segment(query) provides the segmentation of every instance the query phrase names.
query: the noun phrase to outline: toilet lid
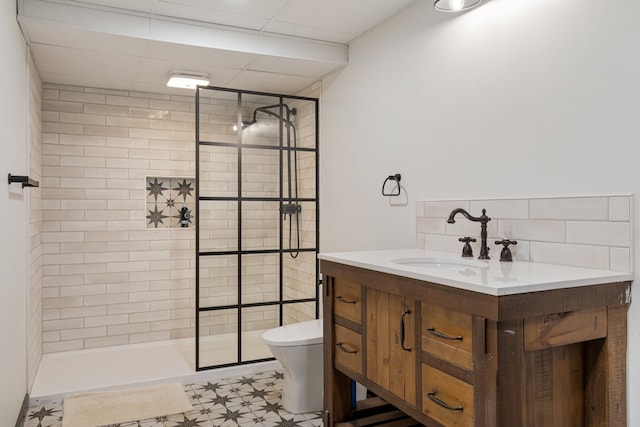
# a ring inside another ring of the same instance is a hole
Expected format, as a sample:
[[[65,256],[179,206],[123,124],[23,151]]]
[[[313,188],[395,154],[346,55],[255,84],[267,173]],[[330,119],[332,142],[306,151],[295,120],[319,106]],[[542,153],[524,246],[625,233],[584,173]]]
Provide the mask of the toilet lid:
[[[262,336],[263,339],[267,344],[277,346],[295,346],[317,344],[323,343],[323,326],[322,319],[302,322],[287,325],[266,331]]]

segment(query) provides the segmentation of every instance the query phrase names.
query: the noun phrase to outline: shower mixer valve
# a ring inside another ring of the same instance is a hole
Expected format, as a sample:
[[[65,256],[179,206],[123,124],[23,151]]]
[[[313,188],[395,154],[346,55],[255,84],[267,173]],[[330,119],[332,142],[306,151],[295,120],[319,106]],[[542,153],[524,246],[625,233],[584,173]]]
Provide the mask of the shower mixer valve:
[[[284,215],[293,215],[297,214],[301,212],[301,206],[297,204],[293,203],[286,203],[288,204],[283,204],[281,207],[281,213]]]

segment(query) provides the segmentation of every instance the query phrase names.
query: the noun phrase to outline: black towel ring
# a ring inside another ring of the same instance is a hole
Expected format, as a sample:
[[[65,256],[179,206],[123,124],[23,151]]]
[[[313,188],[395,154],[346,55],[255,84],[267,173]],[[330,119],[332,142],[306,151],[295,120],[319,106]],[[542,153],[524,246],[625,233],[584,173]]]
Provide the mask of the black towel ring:
[[[396,175],[391,175],[387,177],[383,183],[382,188],[382,195],[385,196],[399,196],[401,191],[400,184],[401,178],[401,174],[394,174]],[[385,193],[385,187],[388,181],[392,181],[396,182],[396,186],[397,192]]]

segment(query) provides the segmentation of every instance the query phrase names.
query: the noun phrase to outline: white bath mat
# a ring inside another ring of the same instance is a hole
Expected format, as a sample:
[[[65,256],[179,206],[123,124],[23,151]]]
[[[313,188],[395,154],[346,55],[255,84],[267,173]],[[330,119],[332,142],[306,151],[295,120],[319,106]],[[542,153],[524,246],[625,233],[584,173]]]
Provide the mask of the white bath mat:
[[[64,398],[63,405],[63,427],[94,427],[147,419],[191,411],[193,407],[185,393],[182,385],[177,383],[156,385],[148,388],[76,394]]]

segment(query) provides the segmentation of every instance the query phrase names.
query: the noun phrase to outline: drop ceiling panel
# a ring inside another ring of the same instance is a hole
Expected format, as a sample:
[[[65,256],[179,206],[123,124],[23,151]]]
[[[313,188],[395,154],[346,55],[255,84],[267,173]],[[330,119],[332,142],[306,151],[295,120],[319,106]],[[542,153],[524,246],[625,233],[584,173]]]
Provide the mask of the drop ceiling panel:
[[[81,86],[95,88],[121,90],[130,90],[131,81],[126,80],[121,80],[106,78],[104,76],[84,75],[73,75],[66,73],[58,73],[42,71],[38,71],[43,82],[57,84],[75,86]],[[158,93],[155,89],[153,92]],[[166,92],[165,90],[160,93]]]
[[[116,9],[98,9],[82,7],[82,3],[54,2],[43,0],[23,0],[19,9],[18,19],[20,24],[28,25],[35,21],[47,22],[56,26],[83,29],[91,31],[131,37],[145,38],[149,36],[149,17]]]
[[[357,35],[363,33],[388,17],[393,15],[416,0],[389,0],[372,2],[371,0],[291,0],[277,15],[273,21],[265,27],[265,31],[275,31],[283,23],[289,24],[290,32],[297,26],[299,31],[287,33],[302,37],[311,29],[321,29],[338,33]],[[352,39],[341,41],[347,43]]]
[[[285,34],[337,43],[347,43],[357,37],[358,33],[354,32],[337,31],[321,27],[322,22],[316,22],[316,26],[273,20],[264,27],[271,33]]]
[[[261,30],[264,26],[286,1],[281,0],[271,1],[246,1],[228,2],[173,1],[156,1],[153,10],[154,14],[160,16],[169,16],[201,22],[216,23],[222,25],[255,30]]]
[[[257,56],[251,54],[229,50],[211,49],[183,44],[171,43],[163,43],[154,41],[149,43],[148,47],[144,55],[148,58],[170,60],[177,63],[181,63],[195,71],[205,72],[209,69],[218,67],[225,68],[233,68],[240,69],[245,67]]]
[[[150,36],[153,40],[165,42],[219,49],[223,49],[242,52],[259,53],[260,47],[260,37],[258,33],[247,30],[232,30],[203,25],[190,24],[161,20],[153,20],[151,23],[151,29]]]
[[[317,62],[266,56],[257,56],[255,60],[247,67],[250,70],[299,76],[312,78],[318,80],[326,74],[336,69],[334,64],[321,63]]]
[[[164,5],[169,5],[188,6],[193,8],[227,13],[237,15],[251,16],[266,19],[270,19],[282,9],[290,0],[155,0],[154,8],[162,7]]]
[[[249,90],[269,92],[293,95],[297,93],[306,87],[316,82],[318,80],[304,77],[260,72],[247,70],[239,75],[228,83],[228,87]]]
[[[122,55],[143,56],[149,43],[146,39],[127,37],[73,28],[49,25],[41,22],[34,22],[29,25],[29,35],[31,42],[46,45],[51,45],[63,47],[73,47],[79,49],[97,52],[114,53]]]
[[[107,7],[130,10],[148,13],[152,11],[152,6],[156,0],[78,0],[75,2],[81,4],[83,3],[92,6],[100,6]]]
[[[76,76],[101,76],[115,80],[130,80],[131,76],[135,74],[141,62],[141,58],[132,56],[110,54],[106,53],[100,53],[84,50],[37,44],[32,44],[32,50],[38,70],[44,72],[75,75]]]

